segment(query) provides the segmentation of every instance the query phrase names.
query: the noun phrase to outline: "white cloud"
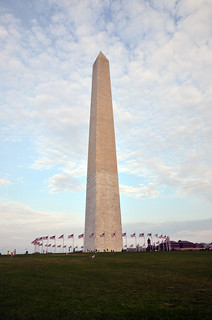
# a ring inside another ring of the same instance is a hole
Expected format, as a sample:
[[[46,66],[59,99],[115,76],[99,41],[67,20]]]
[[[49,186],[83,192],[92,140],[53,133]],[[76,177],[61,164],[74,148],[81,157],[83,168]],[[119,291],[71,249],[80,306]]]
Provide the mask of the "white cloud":
[[[12,183],[11,182],[11,181],[7,179],[0,179],[0,188],[2,186],[6,186]]]
[[[83,185],[78,181],[72,177],[66,174],[56,174],[50,178],[49,179],[48,181],[50,190],[51,193],[66,192],[79,192],[84,190],[84,185]]]
[[[135,187],[123,185],[120,185],[120,192],[129,196],[133,196],[136,198],[143,198],[145,197],[154,199],[155,198],[159,196],[160,194],[159,190],[157,190],[157,186],[152,183],[148,183],[145,187],[145,185],[141,185],[140,187]]]

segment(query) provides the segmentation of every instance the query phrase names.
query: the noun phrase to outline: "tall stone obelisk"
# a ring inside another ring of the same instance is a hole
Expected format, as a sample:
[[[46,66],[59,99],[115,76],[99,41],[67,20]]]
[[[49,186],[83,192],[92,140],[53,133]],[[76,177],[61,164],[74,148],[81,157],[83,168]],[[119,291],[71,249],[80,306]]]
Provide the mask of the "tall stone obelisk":
[[[119,191],[116,151],[113,114],[109,64],[109,60],[104,55],[101,50],[93,66],[92,84],[90,122],[88,158],[87,177],[86,204],[85,228],[84,237],[84,251],[96,250],[101,251],[108,250],[121,251],[123,246]]]

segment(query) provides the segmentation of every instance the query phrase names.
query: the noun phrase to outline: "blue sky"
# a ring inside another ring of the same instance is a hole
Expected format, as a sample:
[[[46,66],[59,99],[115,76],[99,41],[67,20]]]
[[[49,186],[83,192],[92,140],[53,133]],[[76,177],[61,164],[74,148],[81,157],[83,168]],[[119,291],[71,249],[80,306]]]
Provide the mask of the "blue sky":
[[[124,1],[94,0],[80,1],[57,0],[29,1],[25,0],[7,1],[0,0],[0,87],[0,232],[0,252],[4,253],[15,248],[20,252],[33,249],[30,244],[33,239],[44,235],[81,234],[84,228],[86,175],[92,66],[100,50],[106,55],[110,62],[120,188],[123,232],[131,233],[150,232],[170,235],[173,240],[183,239],[201,242],[212,242],[212,154],[211,147],[212,125],[212,3],[208,0],[150,1],[138,0]]]

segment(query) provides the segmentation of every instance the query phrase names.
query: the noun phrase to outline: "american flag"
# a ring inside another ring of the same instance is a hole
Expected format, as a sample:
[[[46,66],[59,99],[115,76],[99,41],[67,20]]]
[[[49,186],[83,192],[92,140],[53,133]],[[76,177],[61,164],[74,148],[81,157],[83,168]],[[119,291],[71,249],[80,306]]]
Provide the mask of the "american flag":
[[[69,249],[73,247],[71,246],[69,246]]]
[[[135,237],[135,233],[130,235],[132,236],[130,237]]]
[[[55,245],[52,245],[52,247],[55,247]]]
[[[115,237],[116,233],[112,233],[114,234],[111,234],[111,237]]]
[[[31,243],[31,244],[38,245],[41,243],[35,240],[32,242]]]
[[[64,238],[64,234],[62,235],[57,239],[63,239]]]
[[[61,245],[57,245],[58,248],[62,246]]]
[[[55,239],[57,237],[55,236],[51,236],[50,239]]]
[[[160,235],[159,237],[160,239],[163,238],[163,235]]]
[[[83,238],[84,234],[80,234],[78,237],[79,239],[82,238]]]
[[[126,233],[122,233],[122,237],[126,237]]]
[[[74,238],[74,234],[70,234],[69,236],[68,234],[68,239],[73,238]]]
[[[155,237],[158,237],[158,234],[155,234]]]
[[[63,248],[66,248],[66,245],[64,245]]]
[[[101,237],[105,237],[105,233],[103,233],[99,236]]]
[[[80,247],[83,248],[83,246]]]
[[[140,233],[139,236],[140,237],[144,237],[144,233]]]
[[[89,235],[89,238],[93,238],[94,237],[94,233],[93,233]]]
[[[43,237],[41,237],[37,240],[43,240]]]
[[[51,247],[51,244],[49,244],[48,247]]]
[[[133,246],[133,244],[129,246],[132,248]]]
[[[152,234],[151,233],[147,233],[147,236],[151,236]]]
[[[44,236],[46,237],[42,237],[43,240],[48,240],[48,236]]]

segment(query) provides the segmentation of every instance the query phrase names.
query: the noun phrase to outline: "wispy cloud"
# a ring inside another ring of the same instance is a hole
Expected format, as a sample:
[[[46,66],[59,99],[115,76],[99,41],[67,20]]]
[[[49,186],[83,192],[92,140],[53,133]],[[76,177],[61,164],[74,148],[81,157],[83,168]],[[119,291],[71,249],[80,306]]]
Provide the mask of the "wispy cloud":
[[[7,179],[0,179],[0,186],[6,186],[12,183],[11,182],[11,181]]]
[[[51,193],[66,192],[76,192],[83,191],[84,189],[84,185],[83,185],[77,181],[77,180],[66,174],[56,174],[50,178],[48,179],[50,191]]]
[[[120,185],[120,192],[124,194],[129,196],[133,196],[136,198],[144,198],[142,197],[151,198],[155,198],[159,196],[161,191],[157,190],[157,186],[152,183],[148,183],[145,187],[145,185],[141,185],[140,187],[135,187],[123,185]]]

